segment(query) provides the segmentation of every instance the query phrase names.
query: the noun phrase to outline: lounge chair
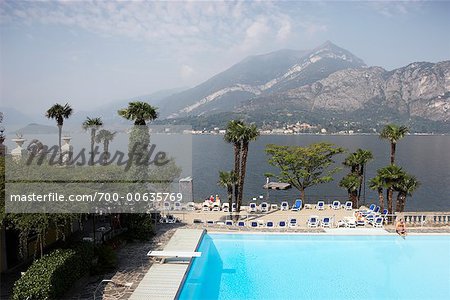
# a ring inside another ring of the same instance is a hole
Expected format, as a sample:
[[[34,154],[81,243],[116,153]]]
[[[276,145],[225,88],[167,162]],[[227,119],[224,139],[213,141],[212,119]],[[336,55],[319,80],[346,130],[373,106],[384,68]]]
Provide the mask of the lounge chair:
[[[260,211],[263,212],[268,212],[269,210],[269,206],[267,202],[262,202],[260,205]]]
[[[332,206],[331,207],[336,210],[341,208],[341,204],[340,201],[335,200],[335,201],[332,202]]]
[[[165,201],[164,203],[163,201],[163,206],[164,210],[171,210],[171,203],[167,201]]]
[[[294,204],[291,209],[293,211],[297,211],[301,210],[302,206],[302,200],[300,199],[296,199]]]
[[[223,203],[222,206],[222,211],[225,212],[229,212],[230,208],[229,203]]]
[[[212,208],[211,210],[214,211],[220,211],[220,203],[215,203],[217,202],[213,203]]]
[[[380,206],[376,206],[376,207],[373,211],[374,214],[378,214],[380,210]]]
[[[196,207],[195,208],[195,203],[193,202],[187,202],[185,208],[186,206],[186,210],[191,211],[195,211]]]
[[[237,208],[236,207],[236,203],[232,203],[232,207],[231,211],[234,212],[236,212]]]
[[[202,205],[202,211],[210,211],[210,207],[209,203],[204,202]]]
[[[283,201],[282,203],[281,201],[280,209],[281,211],[285,211],[289,210],[289,203],[285,201]]]
[[[235,223],[231,220],[226,220],[225,223],[226,226],[231,226]]]
[[[193,224],[203,224],[203,221],[200,219],[193,219]]]
[[[322,219],[321,226],[323,228],[331,228],[331,218],[329,217],[325,217]]]
[[[147,252],[147,255],[155,260],[160,257],[160,263],[164,263],[166,259],[170,258],[185,259],[190,259],[196,257],[200,257],[202,253],[203,252],[192,252],[172,251],[152,251],[154,250]]]
[[[180,211],[182,210],[182,206],[181,202],[176,201],[175,203],[174,201],[174,210]]]
[[[384,218],[382,217],[376,217],[374,220],[372,225],[374,226],[372,227],[381,228],[383,227]]]
[[[238,226],[236,227],[246,227],[246,222],[244,221],[238,221],[236,225]]]
[[[296,218],[292,218],[289,220],[289,224],[288,225],[290,228],[297,227],[297,220]]]
[[[346,201],[344,205],[344,209],[347,210],[352,210],[353,206],[353,205],[352,201]]]
[[[307,223],[307,226],[311,228],[317,228],[319,225],[319,220],[318,216],[310,216]]]
[[[287,222],[283,220],[282,220],[278,222],[278,227],[281,228],[286,228],[287,226]]]
[[[270,210],[278,210],[279,208],[278,209],[278,204],[270,204]]]
[[[376,206],[375,204],[372,204],[370,205],[368,210],[361,210],[360,213],[364,216],[365,216],[371,213],[375,210]]]
[[[206,223],[208,225],[215,225],[216,222],[213,220],[207,220]]]
[[[354,217],[346,217],[344,218],[345,226],[345,227],[350,228],[356,228],[356,218]]]
[[[178,222],[179,220],[175,217],[172,215],[167,215],[166,218],[166,223],[173,224]]]
[[[324,210],[325,208],[325,202],[323,201],[318,201],[316,207],[317,210]]]
[[[257,208],[256,203],[250,203],[249,206],[248,211],[251,212],[256,212],[257,210]]]
[[[266,226],[266,228],[274,228],[274,222],[272,221],[267,221]]]
[[[251,221],[250,223],[250,227],[253,228],[258,228],[259,226],[259,225],[257,221]]]

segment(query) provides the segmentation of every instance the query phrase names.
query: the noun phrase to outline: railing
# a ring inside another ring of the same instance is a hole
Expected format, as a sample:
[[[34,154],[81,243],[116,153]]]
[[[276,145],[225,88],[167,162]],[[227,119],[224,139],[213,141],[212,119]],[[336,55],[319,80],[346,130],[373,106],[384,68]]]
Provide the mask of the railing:
[[[407,225],[419,226],[423,227],[424,226],[443,226],[450,225],[450,212],[406,212],[401,214]],[[396,215],[397,219],[399,215]]]

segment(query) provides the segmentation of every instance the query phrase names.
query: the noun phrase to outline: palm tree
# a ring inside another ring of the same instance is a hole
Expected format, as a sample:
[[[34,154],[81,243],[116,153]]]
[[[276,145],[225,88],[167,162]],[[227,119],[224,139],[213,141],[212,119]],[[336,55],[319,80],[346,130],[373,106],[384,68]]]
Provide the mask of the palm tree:
[[[249,145],[250,141],[256,140],[259,135],[256,125],[247,125],[241,121],[232,120],[228,123],[226,133],[224,138],[226,142],[234,144],[234,154],[235,158],[234,165],[234,169],[237,179],[237,184],[235,184],[235,190],[234,190],[236,205],[237,212],[240,212],[240,207],[242,202],[244,182],[245,180],[246,168],[248,153]]]
[[[355,153],[356,159],[358,163],[359,167],[359,173],[360,183],[358,193],[358,200],[362,199],[361,198],[361,190],[364,185],[364,199],[365,197],[365,167],[367,163],[373,159],[373,155],[371,151],[369,150],[358,149]]]
[[[392,166],[395,162],[395,158],[396,146],[397,142],[405,136],[409,131],[408,127],[404,126],[399,126],[395,124],[390,124],[385,126],[382,130],[380,134],[380,138],[389,140],[391,144],[391,147],[390,162]]]
[[[234,150],[234,173],[237,179],[240,177],[240,162],[241,156],[242,146],[240,138],[240,128],[243,124],[243,121],[231,120],[227,125],[226,132],[224,138],[227,143],[233,144]],[[236,204],[236,206],[238,201],[239,195],[239,191],[238,180],[235,180],[233,188],[234,192],[234,196]]]
[[[89,165],[94,165],[94,159],[95,155],[94,150],[95,138],[96,132],[103,124],[101,118],[97,117],[98,118],[93,118],[87,117],[85,121],[84,121],[82,125],[83,129],[87,131],[88,130],[90,129],[91,133],[91,154],[89,162]]]
[[[358,205],[358,189],[360,185],[360,179],[358,175],[353,173],[349,173],[349,174],[342,178],[340,182],[339,181],[339,186],[340,186],[347,189],[349,197],[349,200],[353,202],[352,203],[353,208],[356,208]]]
[[[59,150],[60,156],[59,160],[61,164],[62,162],[62,154],[61,143],[62,129],[64,121],[64,119],[68,119],[72,114],[73,110],[67,102],[65,105],[62,105],[57,103],[50,107],[46,112],[45,116],[50,119],[55,119],[57,123],[57,125],[59,132]]]
[[[133,120],[135,125],[146,125],[146,121],[153,121],[158,117],[157,108],[152,106],[146,102],[139,101],[129,102],[128,107],[124,109],[118,110],[118,115],[128,120]]]
[[[389,166],[382,168],[377,171],[377,175],[383,180],[384,184],[387,189],[387,203],[389,212],[392,213],[393,211],[393,195],[395,184],[396,184],[403,179],[402,178],[407,174],[402,170],[402,168],[395,165],[389,165]]]
[[[227,190],[227,194],[229,206],[229,211],[231,216],[232,210],[232,206],[233,188],[235,185],[236,181],[236,177],[234,171],[227,172],[225,171],[219,171],[219,178],[218,185],[226,188]]]
[[[420,186],[420,182],[413,176],[407,174],[399,180],[399,181],[395,183],[394,188],[398,192],[397,199],[396,211],[401,212],[403,212],[405,208],[406,202],[406,198],[407,196],[411,196],[414,191]]]
[[[249,145],[250,141],[256,140],[259,135],[256,125],[252,124],[253,125],[246,125],[244,124],[241,129],[242,150],[241,167],[239,181],[239,198],[237,206],[240,208],[242,202],[244,186],[244,182],[246,173],[246,168],[248,155]]]
[[[95,138],[96,143],[102,143],[103,141],[103,156],[102,163],[106,165],[110,155],[109,150],[109,144],[114,138],[116,134],[116,132],[112,132],[108,130],[103,129],[98,132],[98,133]]]
[[[383,179],[379,176],[375,176],[377,177],[372,178],[369,183],[369,188],[378,192],[379,201],[379,205],[381,209],[381,211],[384,210],[384,202],[383,189],[385,186]]]
[[[359,163],[356,153],[351,153],[344,159],[343,164],[344,165],[351,168],[351,173],[359,173]]]

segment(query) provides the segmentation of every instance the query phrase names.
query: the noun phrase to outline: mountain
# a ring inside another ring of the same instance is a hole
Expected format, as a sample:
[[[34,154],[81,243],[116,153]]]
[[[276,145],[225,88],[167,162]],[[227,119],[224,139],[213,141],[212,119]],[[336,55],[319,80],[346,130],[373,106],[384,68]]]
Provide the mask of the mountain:
[[[33,123],[31,123],[24,127],[17,130],[16,131],[17,134],[57,134],[59,129],[55,126],[51,126]]]
[[[196,87],[173,95],[161,101],[161,116],[174,124],[183,121],[190,122],[194,125],[214,124],[220,126],[217,121],[233,115],[257,123],[263,120],[264,124],[274,122],[303,120],[318,123],[341,123],[346,120],[351,120],[370,129],[387,122],[402,122],[417,126],[417,130],[426,130],[430,124],[439,129],[442,122],[450,131],[450,60],[437,63],[419,62],[412,63],[404,67],[389,71],[379,67],[366,66],[363,61],[348,51],[337,46],[330,42],[326,43],[310,51],[283,50],[263,55],[249,57]]]
[[[267,54],[249,57],[205,82],[191,89],[164,99],[160,110],[161,116],[171,118],[208,113],[215,113],[230,110],[250,98],[281,91],[293,87],[310,83],[323,78],[336,71],[348,68],[365,66],[364,62],[346,50],[335,45],[330,42],[326,43],[310,51],[282,50]]]

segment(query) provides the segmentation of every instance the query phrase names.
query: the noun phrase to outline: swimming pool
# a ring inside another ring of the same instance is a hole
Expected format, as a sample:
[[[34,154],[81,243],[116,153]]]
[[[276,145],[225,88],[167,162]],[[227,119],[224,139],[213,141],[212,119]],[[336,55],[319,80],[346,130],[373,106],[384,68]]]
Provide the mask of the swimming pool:
[[[202,251],[202,256],[194,260],[181,291],[179,299],[365,299],[450,299],[450,235],[432,236],[408,236],[405,240],[398,236],[338,236],[263,234],[205,234],[197,251]]]

